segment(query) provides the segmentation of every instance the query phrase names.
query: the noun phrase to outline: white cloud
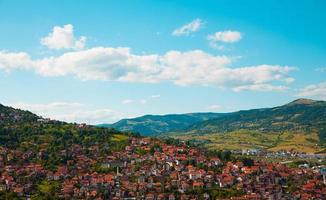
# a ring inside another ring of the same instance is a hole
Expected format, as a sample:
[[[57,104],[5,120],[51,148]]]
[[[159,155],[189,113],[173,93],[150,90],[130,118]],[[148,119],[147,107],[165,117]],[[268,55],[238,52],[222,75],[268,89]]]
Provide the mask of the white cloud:
[[[184,52],[171,50],[162,55],[156,54],[133,54],[129,48],[123,47],[111,48],[113,47],[96,47],[84,50],[66,52],[58,56],[47,57],[36,59],[32,59],[27,53],[23,52],[14,53],[10,52],[0,51],[0,70],[8,72],[15,70],[28,70],[33,71],[43,76],[73,76],[82,80],[95,80],[150,83],[171,82],[177,85],[196,85],[231,88],[235,91],[250,90],[269,91],[274,90],[278,91],[288,88],[283,84],[289,84],[295,80],[288,75],[295,68],[291,67],[276,65],[262,65],[246,67],[239,67],[235,68],[231,66],[235,59],[231,57],[213,55],[200,50],[193,50]],[[77,41],[73,34],[73,26],[69,24],[62,27],[54,27],[53,32],[47,37],[41,40],[43,44],[55,49],[68,48],[78,49],[83,48],[86,38],[82,37]],[[241,39],[241,33],[236,31],[222,31],[208,37],[214,42],[235,42]],[[176,34],[186,34],[199,29],[202,24],[201,19],[197,19],[176,31]],[[143,105],[147,102],[142,101]]]
[[[238,42],[242,37],[241,33],[237,31],[233,31],[227,30],[229,31],[224,31],[216,32],[215,34],[211,35],[208,36],[208,40],[211,40],[215,42],[220,42],[231,43]]]
[[[30,57],[27,53],[23,52],[13,53],[2,51],[0,51],[0,70],[5,70],[3,71],[9,72],[13,70],[20,69],[30,69],[28,68],[32,66],[32,61]]]
[[[176,29],[172,32],[172,35],[176,36],[189,35],[190,33],[198,31],[203,25],[203,24],[202,20],[197,18],[198,19],[196,19],[189,23],[184,25],[184,26],[181,27]]]
[[[284,86],[277,86],[266,84],[254,84],[250,85],[245,85],[232,88],[234,89],[232,90],[238,92],[247,90],[256,91],[261,91],[265,92],[272,91],[284,91],[289,89],[288,87]]]
[[[317,99],[326,100],[326,82],[322,82],[318,84],[315,84],[309,85],[299,90],[298,94],[295,96],[302,97],[307,97]]]
[[[277,90],[284,89],[283,84],[287,84],[295,80],[288,74],[296,68],[286,66],[274,65],[263,65],[234,68],[230,66],[233,62],[234,58],[226,56],[216,56],[205,52],[201,50],[195,50],[183,52],[177,51],[169,51],[162,55],[155,54],[139,55],[133,54],[129,48],[113,48],[98,47],[74,52],[68,52],[56,57],[48,57],[33,60],[27,53],[16,53],[0,52],[0,69],[5,71],[18,70],[32,70],[43,76],[65,76],[69,75],[74,76],[82,80],[97,80],[112,81],[131,82],[156,83],[168,81],[181,86],[195,85],[232,88],[236,91],[245,90]]]
[[[160,98],[162,96],[159,94],[154,94],[156,95],[151,95],[151,98]]]
[[[207,36],[208,42],[209,40],[209,45],[214,48],[221,49],[225,48],[224,47],[221,43],[234,43],[239,41],[242,39],[242,35],[240,32],[236,31],[233,31],[229,30],[227,31],[223,31],[217,32],[213,34]]]
[[[207,110],[214,110],[214,111],[222,109],[221,108],[221,106],[216,104],[214,104],[209,106],[208,105]]]
[[[74,49],[79,50],[84,48],[87,39],[85,36],[81,36],[79,39],[75,38],[73,29],[73,25],[69,24],[67,24],[62,27],[58,26],[55,26],[52,31],[52,32],[48,34],[49,35],[45,37],[40,40],[41,44],[51,49],[59,50],[60,49]]]
[[[120,103],[125,104],[147,104],[147,100],[145,99],[136,100],[132,99],[126,99],[124,100]]]
[[[134,102],[135,101],[130,99],[126,99],[121,102],[123,104],[130,104]]]
[[[111,122],[115,122],[125,116],[122,114],[107,108],[94,108],[91,106],[79,103],[73,102],[52,102],[54,103],[42,104],[20,103],[16,103],[8,104],[13,107],[27,110],[44,117],[69,122],[73,122],[94,124]]]

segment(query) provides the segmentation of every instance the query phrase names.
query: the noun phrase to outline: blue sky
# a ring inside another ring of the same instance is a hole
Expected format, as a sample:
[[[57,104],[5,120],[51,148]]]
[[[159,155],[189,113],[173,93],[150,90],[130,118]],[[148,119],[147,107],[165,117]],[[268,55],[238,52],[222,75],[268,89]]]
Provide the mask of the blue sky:
[[[300,97],[326,100],[326,24],[325,1],[240,1],[125,1],[73,1],[28,1],[0,0],[0,103],[30,110],[44,116],[63,120],[92,123],[113,122],[121,118],[152,114],[199,112],[225,112],[238,110],[281,105]]]

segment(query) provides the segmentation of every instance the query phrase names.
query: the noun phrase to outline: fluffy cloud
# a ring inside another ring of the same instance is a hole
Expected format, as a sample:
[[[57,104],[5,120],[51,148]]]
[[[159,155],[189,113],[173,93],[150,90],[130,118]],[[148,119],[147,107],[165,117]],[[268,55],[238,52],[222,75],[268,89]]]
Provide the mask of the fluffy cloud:
[[[189,35],[190,33],[198,31],[203,25],[203,23],[200,19],[196,19],[191,22],[179,28],[175,29],[172,33],[172,35],[176,36]]]
[[[73,25],[69,24],[67,24],[62,27],[58,26],[55,26],[52,31],[52,32],[48,34],[49,35],[45,37],[40,40],[41,44],[51,49],[59,50],[60,49],[74,49],[79,50],[84,48],[87,39],[85,36],[81,36],[79,39],[75,38],[73,29]]]
[[[302,97],[306,97],[313,98],[317,99],[326,100],[326,82],[321,82],[323,83],[309,85],[299,90],[298,94],[295,96]]]
[[[223,31],[217,32],[211,35],[208,35],[207,39],[208,39],[210,46],[214,48],[218,48],[220,49],[224,48],[224,46],[219,44],[220,43],[234,43],[239,41],[242,39],[242,35],[240,32],[236,31],[233,31],[229,30],[227,31]]]
[[[210,40],[216,42],[220,42],[231,43],[238,42],[242,37],[241,33],[237,31],[233,31],[227,30],[229,31],[225,31],[217,32],[214,34],[208,36],[208,40]]]
[[[8,72],[9,72],[16,69],[27,69],[30,67],[28,66],[32,66],[32,62],[30,56],[26,53],[23,52],[13,53],[2,51],[0,51],[0,69],[5,71]]]
[[[54,103],[42,104],[18,103],[9,104],[13,107],[31,111],[32,112],[44,117],[69,122],[73,122],[94,124],[112,122],[114,122],[123,117],[122,114],[107,108],[93,108],[90,106],[84,104],[72,102],[52,102]]]
[[[15,70],[19,69],[24,70],[34,70],[35,72],[44,76],[64,76],[71,75],[83,80],[94,80],[117,81],[130,82],[157,83],[167,81],[172,82],[177,85],[196,85],[220,87],[229,87],[236,91],[247,90],[277,90],[286,89],[283,84],[292,82],[294,79],[288,75],[295,68],[286,66],[272,65],[263,65],[232,68],[230,66],[234,60],[230,57],[224,56],[216,56],[200,50],[195,50],[183,52],[177,51],[169,51],[162,55],[155,54],[141,55],[132,54],[129,48],[110,48],[98,47],[90,49],[74,52],[65,53],[60,56],[33,60],[25,53],[14,53],[0,52],[0,69],[7,71]],[[281,85],[273,85],[276,83]]]

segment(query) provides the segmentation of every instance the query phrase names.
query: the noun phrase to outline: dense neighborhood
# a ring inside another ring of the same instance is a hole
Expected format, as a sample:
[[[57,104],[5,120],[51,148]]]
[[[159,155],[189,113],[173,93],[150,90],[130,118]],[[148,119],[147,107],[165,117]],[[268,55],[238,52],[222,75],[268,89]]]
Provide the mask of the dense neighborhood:
[[[137,137],[129,137],[123,149],[104,156],[100,156],[100,147],[96,144],[87,149],[88,155],[84,154],[85,150],[83,146],[75,144],[58,153],[63,157],[69,156],[65,163],[52,170],[45,169],[41,164],[32,162],[30,158],[35,157],[42,159],[46,157],[46,152],[41,151],[37,152],[14,150],[2,147],[0,149],[0,192],[13,198],[34,199],[52,199],[142,199],[151,200],[200,199],[322,199],[326,199],[326,188],[323,182],[323,178],[318,168],[292,168],[280,163],[269,163],[262,161],[248,159],[240,160],[230,159],[228,155],[205,155],[204,151],[195,147],[190,147],[183,143],[176,145],[151,138]]]

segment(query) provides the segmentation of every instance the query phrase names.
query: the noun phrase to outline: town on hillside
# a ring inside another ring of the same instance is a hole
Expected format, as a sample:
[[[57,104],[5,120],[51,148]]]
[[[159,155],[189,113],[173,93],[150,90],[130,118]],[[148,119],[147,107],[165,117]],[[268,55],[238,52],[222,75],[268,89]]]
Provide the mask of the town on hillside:
[[[291,167],[283,163],[274,162],[274,163],[256,159],[235,157],[227,151],[209,154],[199,148],[188,146],[182,142],[177,144],[152,138],[132,136],[127,138],[126,144],[121,150],[110,153],[104,156],[100,156],[100,147],[95,145],[85,150],[83,146],[75,144],[57,153],[62,157],[66,157],[69,151],[69,156],[64,163],[53,170],[47,169],[38,162],[33,162],[35,156],[41,160],[47,157],[46,152],[42,151],[37,152],[16,150],[0,146],[0,199],[109,199],[116,200],[120,199],[173,200],[180,199],[184,200],[197,199],[233,199],[237,200],[246,199],[326,199],[326,191],[325,179],[319,167]]]

